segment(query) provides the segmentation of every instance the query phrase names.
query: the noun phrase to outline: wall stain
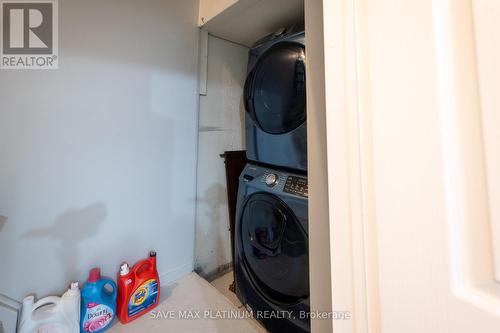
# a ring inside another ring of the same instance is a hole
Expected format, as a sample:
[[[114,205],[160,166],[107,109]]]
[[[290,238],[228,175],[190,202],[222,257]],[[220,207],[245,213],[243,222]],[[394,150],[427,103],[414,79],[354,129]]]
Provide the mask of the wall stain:
[[[202,219],[210,223],[202,226],[198,224],[197,229],[196,249],[197,253],[195,262],[196,272],[201,276],[208,279],[213,279],[214,276],[218,276],[217,271],[221,265],[220,261],[222,261],[221,255],[230,251],[230,245],[226,245],[225,239],[229,239],[229,226],[226,211],[221,212],[221,208],[226,205],[226,198],[227,194],[226,187],[220,184],[216,183],[211,185],[197,201],[198,203],[199,214],[203,214],[206,218]],[[213,259],[210,263],[215,263],[218,265],[215,271],[211,271],[210,264],[202,261],[206,260],[205,256],[200,254],[210,250]],[[227,263],[222,263],[222,266],[227,265]],[[225,224],[221,229],[221,223]],[[209,229],[202,231],[205,228]]]
[[[199,132],[223,132],[232,131],[229,129],[220,127],[212,126],[200,126],[199,128]]]
[[[9,219],[5,216],[0,215],[0,233],[7,222],[7,219]]]

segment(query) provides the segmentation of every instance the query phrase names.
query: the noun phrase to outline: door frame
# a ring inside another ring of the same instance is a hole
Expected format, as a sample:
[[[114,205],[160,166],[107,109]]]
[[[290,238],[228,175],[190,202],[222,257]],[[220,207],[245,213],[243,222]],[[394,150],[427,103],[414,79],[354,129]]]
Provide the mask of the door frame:
[[[380,332],[376,233],[374,216],[375,212],[371,132],[370,126],[371,122],[367,49],[366,0],[305,0],[305,16],[308,78],[307,83],[309,205],[311,312],[328,312],[337,315],[349,310],[351,320],[340,320],[311,318],[312,332]]]

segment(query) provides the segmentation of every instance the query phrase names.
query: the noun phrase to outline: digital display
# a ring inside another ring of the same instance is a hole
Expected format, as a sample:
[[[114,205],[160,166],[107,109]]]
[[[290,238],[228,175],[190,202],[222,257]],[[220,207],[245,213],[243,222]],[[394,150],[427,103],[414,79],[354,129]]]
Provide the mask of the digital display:
[[[308,182],[306,178],[304,178],[293,176],[288,176],[288,177],[285,183],[283,191],[287,193],[293,194],[305,197],[308,197]]]

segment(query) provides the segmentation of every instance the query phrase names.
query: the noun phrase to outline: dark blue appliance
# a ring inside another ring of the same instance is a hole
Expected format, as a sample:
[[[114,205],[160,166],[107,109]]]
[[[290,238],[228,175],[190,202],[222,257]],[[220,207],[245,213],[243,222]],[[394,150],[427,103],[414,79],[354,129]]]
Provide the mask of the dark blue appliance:
[[[303,25],[296,25],[288,29],[279,31],[258,41],[250,51],[247,78],[245,83],[244,96],[245,107],[247,112],[245,121],[247,158],[250,160],[272,165],[306,171],[307,167],[306,92],[305,45],[305,35]]]
[[[290,173],[251,164],[247,164],[239,180],[235,234],[235,267],[236,293],[241,302],[250,306],[256,318],[271,332],[310,332],[310,322],[307,315],[310,309],[309,300],[308,222],[308,188],[307,179],[304,175]]]

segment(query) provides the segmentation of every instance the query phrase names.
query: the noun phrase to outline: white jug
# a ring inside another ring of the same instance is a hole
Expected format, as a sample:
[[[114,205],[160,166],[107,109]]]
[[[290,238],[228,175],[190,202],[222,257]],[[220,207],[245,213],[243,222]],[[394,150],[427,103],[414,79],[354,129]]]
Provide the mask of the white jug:
[[[51,296],[41,299],[34,304],[34,296],[27,296],[23,301],[19,331],[19,333],[79,333],[80,309],[80,290],[77,283],[71,283],[70,288],[61,297]]]

